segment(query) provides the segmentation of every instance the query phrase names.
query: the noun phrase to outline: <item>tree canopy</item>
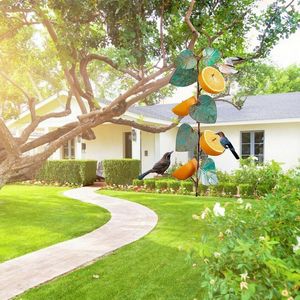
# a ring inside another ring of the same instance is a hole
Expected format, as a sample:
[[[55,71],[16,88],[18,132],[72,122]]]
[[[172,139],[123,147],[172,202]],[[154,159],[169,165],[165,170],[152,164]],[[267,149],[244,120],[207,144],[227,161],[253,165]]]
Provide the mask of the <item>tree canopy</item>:
[[[2,0],[0,4],[0,100],[4,109],[2,115],[7,117],[18,114],[18,108],[23,102],[30,108],[32,122],[24,130],[20,137],[13,137],[2,120],[0,125],[2,140],[0,155],[2,163],[0,167],[3,181],[24,179],[32,173],[33,166],[37,167],[66,141],[79,134],[84,134],[89,140],[94,137],[91,128],[106,122],[129,125],[153,132],[163,131],[177,124],[171,124],[162,128],[155,128],[124,120],[120,117],[130,106],[142,101],[155,101],[170,92],[168,83],[175,67],[173,61],[180,51],[187,48],[199,56],[205,47],[213,47],[219,49],[224,56],[242,56],[248,61],[266,56],[279,39],[287,37],[297,29],[299,22],[299,13],[295,8],[294,1],[275,0],[264,10],[259,9],[261,1],[251,0],[234,0],[176,1],[170,0],[156,1],[120,0],[108,1],[98,0],[64,1],[50,0],[37,1],[33,0],[16,1],[12,0]],[[45,119],[63,117],[70,113],[70,101],[76,101],[79,105],[82,113],[78,118],[78,122],[71,123],[33,141],[27,141],[30,135]],[[44,116],[37,116],[35,112],[35,102],[64,88],[70,92],[65,111],[58,113],[50,113]],[[247,42],[247,33],[256,29],[258,45],[253,49],[249,49]],[[28,151],[42,145],[46,146],[44,151],[28,159]],[[96,99],[100,95],[110,101],[110,105],[100,108]]]

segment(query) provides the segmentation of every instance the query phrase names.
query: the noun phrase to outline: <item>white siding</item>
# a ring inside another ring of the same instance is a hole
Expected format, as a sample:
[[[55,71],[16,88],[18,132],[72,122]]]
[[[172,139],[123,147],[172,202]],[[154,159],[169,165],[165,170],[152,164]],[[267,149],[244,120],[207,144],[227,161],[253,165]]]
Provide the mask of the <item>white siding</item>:
[[[82,140],[83,143],[86,143],[86,152],[82,154],[82,159],[91,159],[99,161],[106,159],[117,159],[124,158],[125,149],[124,148],[124,132],[131,132],[131,127],[119,125],[107,124],[103,124],[105,125],[100,125],[93,129],[97,139],[90,141],[86,140]]]

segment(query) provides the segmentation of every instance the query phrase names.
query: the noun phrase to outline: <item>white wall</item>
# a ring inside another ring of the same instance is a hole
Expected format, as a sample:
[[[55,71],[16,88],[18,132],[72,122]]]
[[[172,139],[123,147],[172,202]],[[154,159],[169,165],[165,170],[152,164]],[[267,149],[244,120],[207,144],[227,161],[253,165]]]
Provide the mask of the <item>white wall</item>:
[[[106,159],[115,159],[124,158],[125,151],[124,146],[124,132],[131,132],[131,127],[119,125],[109,124],[104,124],[96,127],[93,130],[96,136],[96,139],[91,141],[86,140],[82,140],[83,143],[86,143],[86,152],[82,154],[82,159],[93,159],[99,161]]]

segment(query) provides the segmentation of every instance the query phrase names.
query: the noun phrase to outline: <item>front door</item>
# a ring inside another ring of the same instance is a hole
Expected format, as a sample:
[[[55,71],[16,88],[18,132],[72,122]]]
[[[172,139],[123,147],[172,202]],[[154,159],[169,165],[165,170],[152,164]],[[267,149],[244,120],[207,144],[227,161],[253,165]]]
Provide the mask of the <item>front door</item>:
[[[125,150],[124,148],[125,152],[124,150],[125,154],[124,157],[127,158],[132,158],[132,139],[131,132],[125,132],[125,136],[124,137],[125,141],[124,146],[125,144]]]

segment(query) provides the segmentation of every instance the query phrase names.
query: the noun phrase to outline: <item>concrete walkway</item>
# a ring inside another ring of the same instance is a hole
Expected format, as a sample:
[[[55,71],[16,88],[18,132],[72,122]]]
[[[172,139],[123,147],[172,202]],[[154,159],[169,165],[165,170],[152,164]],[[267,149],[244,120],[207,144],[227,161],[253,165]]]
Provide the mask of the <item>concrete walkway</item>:
[[[5,262],[0,265],[0,299],[5,300],[20,294],[27,290],[68,272],[85,265],[100,257],[137,240],[149,233],[156,225],[158,218],[154,212],[146,207],[136,203],[94,193],[98,189],[94,187],[84,187],[76,189],[70,190],[64,193],[67,196],[85,202],[97,205],[106,209],[111,213],[111,217],[110,221],[101,227],[83,236],[48,247]]]

